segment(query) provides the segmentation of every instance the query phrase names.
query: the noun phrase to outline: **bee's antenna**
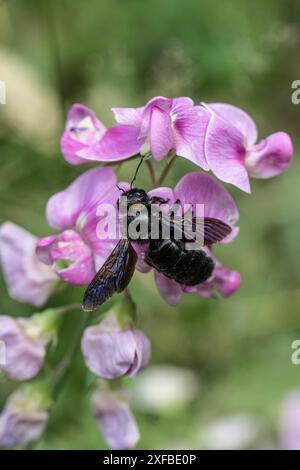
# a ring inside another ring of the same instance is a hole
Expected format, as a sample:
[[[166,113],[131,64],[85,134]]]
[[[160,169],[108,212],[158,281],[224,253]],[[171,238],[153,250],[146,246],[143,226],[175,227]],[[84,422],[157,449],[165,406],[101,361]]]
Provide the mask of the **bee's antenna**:
[[[140,161],[138,165],[137,166],[134,176],[130,184],[130,188],[132,189],[133,184],[136,179],[137,175],[141,165],[142,165],[143,161],[145,157],[146,156],[142,156]]]
[[[124,192],[123,188],[121,188],[117,183],[116,186],[120,191]]]

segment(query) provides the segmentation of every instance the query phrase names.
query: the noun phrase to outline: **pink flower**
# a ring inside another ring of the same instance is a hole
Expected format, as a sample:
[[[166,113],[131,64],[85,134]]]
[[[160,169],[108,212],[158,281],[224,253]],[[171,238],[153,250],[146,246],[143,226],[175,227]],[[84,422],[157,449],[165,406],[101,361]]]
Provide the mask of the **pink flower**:
[[[130,377],[134,376],[147,365],[150,355],[150,343],[146,336],[140,331],[132,328],[128,321],[122,326],[120,326],[113,315],[108,315],[105,319],[98,324],[87,328],[84,333],[81,344],[84,359],[86,364],[92,372],[101,378],[106,379],[112,379],[126,375]]]
[[[138,136],[143,139],[143,144],[142,153],[150,151],[156,161],[162,160],[172,149],[178,155],[190,160],[207,170],[208,166],[203,153],[203,145],[204,137],[209,118],[209,115],[205,109],[199,106],[194,106],[193,102],[190,98],[182,97],[172,99],[159,96],[152,98],[143,108],[113,108],[114,115],[119,124],[133,126],[139,130]]]
[[[279,448],[283,450],[300,450],[300,390],[296,390],[291,392],[286,396],[282,405],[280,420]]]
[[[51,338],[48,336],[40,336],[38,330],[30,318],[14,318],[3,315],[0,318],[0,340],[4,346],[4,359],[3,364],[0,364],[0,369],[9,377],[14,380],[28,380],[35,376],[42,367],[46,353],[46,347]]]
[[[142,140],[138,136],[138,129],[130,125],[116,125],[107,130],[102,123],[97,118],[94,112],[90,109],[80,104],[74,104],[70,109],[67,118],[65,130],[61,139],[61,150],[64,157],[69,163],[77,165],[89,161],[111,161],[122,160],[132,156],[139,152],[139,149],[142,144]]]
[[[99,238],[96,229],[101,216],[97,216],[97,208],[102,204],[111,204],[115,205],[119,195],[119,191],[116,186],[116,177],[112,168],[97,168],[89,170],[80,176],[68,187],[50,198],[47,205],[46,214],[49,225],[54,229],[61,230],[59,234],[46,237],[37,242],[37,253],[41,261],[50,265],[65,282],[76,285],[84,285],[89,283],[107,258],[116,244],[116,240]]]
[[[45,303],[55,288],[57,283],[58,278],[52,269],[42,263],[36,255],[35,249],[37,238],[24,229],[10,222],[6,222],[0,226],[0,255],[4,276],[10,296],[14,299],[22,302],[29,303],[35,306],[39,306]]]
[[[45,392],[34,385],[24,385],[10,395],[6,403],[5,407],[0,415],[0,447],[9,447],[19,445],[25,445],[39,438],[42,434],[48,421],[49,415],[48,410],[50,405],[50,401]]]
[[[184,175],[173,190],[170,188],[157,188],[149,193],[150,196],[160,196],[169,200],[168,204],[173,205],[176,200],[180,200],[181,205],[188,204],[204,204],[204,216],[217,218],[231,226],[232,231],[221,243],[227,243],[231,241],[237,236],[239,229],[235,225],[239,217],[237,208],[228,191],[226,190],[211,177],[206,174],[195,172]],[[159,272],[155,271],[154,273],[156,284],[161,295],[169,304],[174,305],[179,302],[184,293],[196,293],[203,297],[210,297],[214,295],[215,291],[219,292],[224,298],[236,291],[240,283],[240,275],[220,265],[220,263],[214,258],[216,266],[210,279],[203,283],[192,287],[182,285],[168,278]],[[148,272],[150,268],[147,270],[140,260],[136,267],[143,272]]]
[[[230,183],[247,192],[250,192],[250,187],[249,176],[265,179],[270,178],[279,174],[286,170],[290,163],[292,158],[293,148],[289,135],[283,132],[279,132],[272,134],[257,144],[257,131],[255,123],[250,116],[240,109],[231,105],[220,103],[213,103],[204,106],[211,115],[207,129],[204,145],[205,155],[206,160],[209,167],[216,176],[223,181]]]
[[[161,160],[172,150],[176,151],[177,155],[187,158],[205,169],[209,169],[204,156],[204,137],[210,114],[202,106],[195,106],[190,98],[182,97],[172,99],[159,96],[151,99],[145,106],[137,108],[113,108],[113,113],[118,124],[105,131],[91,110],[81,105],[74,105],[69,112],[66,129],[62,138],[62,152],[67,161],[73,164],[82,163],[87,160],[108,161],[122,160],[137,154],[151,152],[155,160]]]
[[[128,396],[123,391],[117,391],[113,392],[108,390],[101,389],[97,389],[92,396],[91,403],[92,413],[107,445],[113,450],[124,450],[133,448],[137,443],[140,437],[137,425],[130,409]]]

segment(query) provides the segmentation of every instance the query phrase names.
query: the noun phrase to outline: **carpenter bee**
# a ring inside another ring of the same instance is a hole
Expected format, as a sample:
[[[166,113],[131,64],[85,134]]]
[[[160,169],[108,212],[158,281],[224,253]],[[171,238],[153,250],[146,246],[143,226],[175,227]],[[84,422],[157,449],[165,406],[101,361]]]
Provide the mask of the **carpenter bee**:
[[[149,242],[145,261],[151,266],[169,278],[181,284],[191,286],[199,284],[205,281],[212,275],[214,268],[214,263],[212,259],[203,249],[187,250],[185,243],[190,237],[184,230],[182,239],[175,238],[174,230],[179,224],[181,230],[183,226],[173,219],[169,219],[170,229],[170,238],[163,238],[160,230],[158,238],[151,239],[150,223],[148,227],[148,241],[143,238],[133,240],[129,235],[122,237],[106,261],[100,269],[86,290],[83,301],[83,311],[92,311],[101,305],[115,293],[123,291],[128,285],[134,273],[137,255],[132,245],[132,241],[139,243]],[[209,246],[224,239],[231,231],[231,227],[219,219],[203,217],[202,223],[203,246]],[[145,207],[149,216],[153,204],[163,204],[169,202],[159,197],[149,197],[145,190],[133,188],[130,189],[122,194],[127,197],[127,210],[134,206]],[[164,223],[164,218],[159,213],[160,228]],[[136,217],[130,216],[127,221],[133,221]]]

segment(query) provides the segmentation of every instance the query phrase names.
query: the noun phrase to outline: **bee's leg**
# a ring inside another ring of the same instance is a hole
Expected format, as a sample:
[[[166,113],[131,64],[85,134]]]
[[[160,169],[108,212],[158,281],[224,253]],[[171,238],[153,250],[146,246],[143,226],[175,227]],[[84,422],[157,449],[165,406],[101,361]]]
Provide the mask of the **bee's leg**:
[[[150,199],[150,204],[167,204],[169,201],[169,199],[165,199],[161,197],[157,196],[152,196]]]

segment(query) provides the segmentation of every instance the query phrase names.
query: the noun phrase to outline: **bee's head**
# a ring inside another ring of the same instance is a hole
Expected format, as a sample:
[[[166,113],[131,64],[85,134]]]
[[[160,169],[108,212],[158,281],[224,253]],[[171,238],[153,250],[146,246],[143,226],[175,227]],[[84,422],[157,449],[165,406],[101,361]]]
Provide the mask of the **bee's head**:
[[[149,198],[146,191],[142,189],[133,188],[123,192],[122,197],[127,197],[127,207],[129,207],[135,204],[142,204],[147,206],[149,203]]]

